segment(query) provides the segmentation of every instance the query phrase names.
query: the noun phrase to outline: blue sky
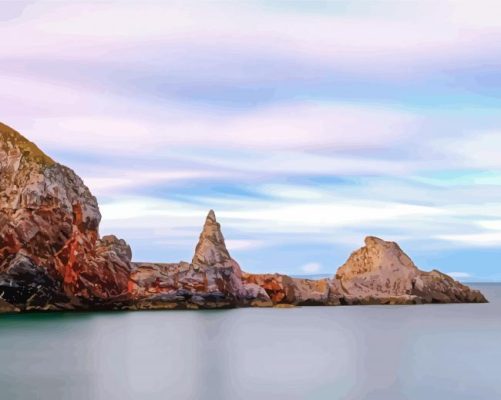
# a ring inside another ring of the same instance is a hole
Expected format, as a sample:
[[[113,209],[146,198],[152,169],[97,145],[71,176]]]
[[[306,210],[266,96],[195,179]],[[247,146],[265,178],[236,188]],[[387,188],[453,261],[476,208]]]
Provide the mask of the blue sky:
[[[190,260],[206,212],[213,207],[223,227],[231,253],[248,272],[273,271],[296,274],[333,273],[368,234],[399,242],[422,269],[438,268],[463,280],[501,280],[501,112],[501,30],[499,2],[291,2],[257,1],[235,2],[18,2],[0,4],[0,86],[0,119],[26,135],[57,160],[74,168],[99,199],[103,216],[101,234],[114,233],[131,243],[135,260],[156,261]]]

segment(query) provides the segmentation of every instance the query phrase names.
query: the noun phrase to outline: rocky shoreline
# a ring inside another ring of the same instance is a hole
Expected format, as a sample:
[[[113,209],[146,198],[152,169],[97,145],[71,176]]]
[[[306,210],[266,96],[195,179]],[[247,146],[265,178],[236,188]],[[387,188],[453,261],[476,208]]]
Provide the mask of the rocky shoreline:
[[[368,236],[364,246],[353,253],[332,278],[315,280],[294,278],[279,274],[252,274],[244,272],[228,252],[220,226],[212,209],[208,214],[192,261],[166,264],[132,262],[132,251],[125,241],[113,236],[99,237],[99,226],[101,217],[96,199],[78,176],[70,169],[57,163],[17,132],[5,125],[0,124],[0,312],[112,309],[120,310],[167,309],[202,309],[245,307],[328,306],[366,304],[481,303],[488,301],[479,291],[473,290],[438,271],[420,271],[397,244]]]

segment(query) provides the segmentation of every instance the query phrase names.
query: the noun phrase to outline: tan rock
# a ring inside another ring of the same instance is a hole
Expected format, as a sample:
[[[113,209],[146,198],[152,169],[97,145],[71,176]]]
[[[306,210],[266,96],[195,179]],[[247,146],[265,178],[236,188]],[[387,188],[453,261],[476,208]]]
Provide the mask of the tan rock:
[[[341,301],[347,304],[409,304],[439,302],[486,302],[485,298],[477,291],[472,290],[438,271],[426,272],[419,270],[412,261],[401,249],[396,243],[385,241],[375,237],[366,237],[365,246],[352,253],[348,260],[337,270],[336,279],[339,283],[343,297]]]
[[[18,312],[20,311],[20,309],[9,303],[8,303],[1,298],[0,299],[0,314],[3,313],[13,313]]]
[[[192,262],[195,265],[209,266],[223,263],[232,260],[226,247],[220,224],[216,220],[215,212],[211,209],[208,214],[199,239]]]

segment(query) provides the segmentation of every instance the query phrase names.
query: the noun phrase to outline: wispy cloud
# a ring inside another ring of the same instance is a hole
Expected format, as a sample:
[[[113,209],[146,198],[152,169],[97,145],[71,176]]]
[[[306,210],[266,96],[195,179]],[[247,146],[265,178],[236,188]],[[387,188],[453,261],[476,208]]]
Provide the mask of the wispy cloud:
[[[455,279],[459,279],[460,280],[470,278],[473,276],[469,273],[465,272],[450,272],[447,274]]]
[[[318,273],[321,269],[322,268],[320,264],[315,262],[309,262],[311,263],[304,264],[301,268],[302,271],[309,274]]]
[[[190,257],[207,209],[216,208],[232,252],[246,260],[248,268],[300,269],[314,260],[329,270],[354,247],[362,244],[363,235],[374,234],[404,242],[411,254],[424,255],[423,249],[495,250],[501,244],[500,229],[501,164],[496,150],[501,146],[499,85],[501,75],[495,67],[501,54],[501,31],[498,2],[386,3],[236,2],[92,2],[64,3],[42,2],[14,2],[1,9],[0,119],[21,131],[52,155],[77,170],[102,203],[103,233],[116,233],[129,239],[140,259]],[[480,276],[487,276],[498,267],[494,255]]]

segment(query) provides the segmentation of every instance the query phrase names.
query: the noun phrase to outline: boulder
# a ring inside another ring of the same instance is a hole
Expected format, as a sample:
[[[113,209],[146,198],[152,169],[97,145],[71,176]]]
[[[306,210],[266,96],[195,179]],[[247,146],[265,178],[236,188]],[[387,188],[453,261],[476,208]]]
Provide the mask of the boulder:
[[[0,313],[15,313],[20,311],[18,308],[11,304],[0,298]]]

